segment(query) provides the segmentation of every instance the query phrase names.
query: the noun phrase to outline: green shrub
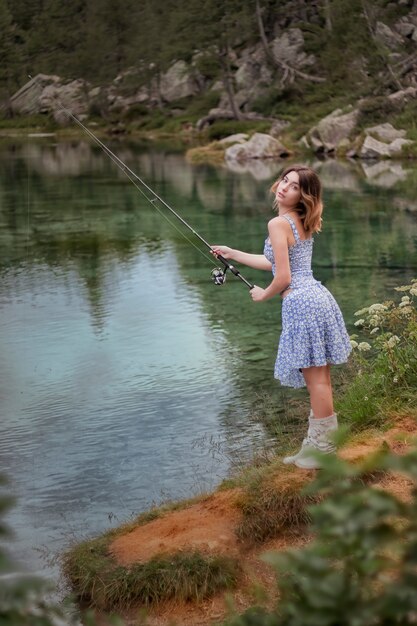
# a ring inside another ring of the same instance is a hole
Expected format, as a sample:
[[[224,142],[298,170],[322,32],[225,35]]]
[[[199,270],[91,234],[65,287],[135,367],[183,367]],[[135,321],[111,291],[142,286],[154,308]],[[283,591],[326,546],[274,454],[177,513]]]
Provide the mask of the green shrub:
[[[58,626],[75,626],[80,623],[78,617],[64,604],[60,606],[46,599],[53,589],[45,581],[35,576],[22,573],[0,546],[0,626]],[[4,494],[0,494],[0,516],[2,517],[11,507],[13,500]],[[1,519],[0,524],[0,539],[11,540],[11,533]],[[85,624],[92,626],[96,623],[91,615],[87,615]],[[4,486],[7,481],[0,475],[0,487]],[[119,620],[112,623],[122,625]]]
[[[365,99],[359,106],[359,114],[357,122],[357,127],[360,129],[386,122],[399,112],[400,106],[395,102],[384,96],[373,97]]]
[[[301,549],[268,554],[263,557],[276,569],[279,599],[273,611],[254,608],[227,621],[227,626],[395,626],[407,626],[416,623],[417,600],[417,449],[401,457],[384,450],[356,467],[331,455],[323,456],[323,468],[306,492],[320,498],[320,503],[310,508],[314,541]],[[413,486],[410,499],[405,501],[380,488],[366,486],[366,475],[389,472],[401,473],[408,477]]]
[[[208,137],[210,141],[221,139],[235,133],[250,133],[255,131],[258,132],[267,132],[271,126],[271,122],[256,122],[248,120],[225,120],[223,121],[216,121],[208,128]]]
[[[337,408],[352,424],[355,429],[361,429],[376,425],[387,424],[387,416],[390,412],[406,411],[415,412],[416,406],[415,398],[417,386],[417,279],[413,279],[410,284],[395,288],[399,292],[404,294],[398,304],[391,300],[383,303],[376,303],[359,310],[354,314],[359,318],[354,324],[366,337],[367,341],[360,341],[357,333],[351,336],[356,374],[345,390],[341,398],[337,403]]]

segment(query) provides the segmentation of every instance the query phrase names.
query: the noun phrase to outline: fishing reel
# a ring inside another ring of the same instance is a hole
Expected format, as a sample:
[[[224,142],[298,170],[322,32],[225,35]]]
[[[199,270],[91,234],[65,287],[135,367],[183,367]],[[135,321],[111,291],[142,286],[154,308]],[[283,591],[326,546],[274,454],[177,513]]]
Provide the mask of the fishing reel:
[[[211,278],[215,285],[223,285],[226,281],[226,272],[227,268],[223,269],[218,267],[212,270],[211,274]]]

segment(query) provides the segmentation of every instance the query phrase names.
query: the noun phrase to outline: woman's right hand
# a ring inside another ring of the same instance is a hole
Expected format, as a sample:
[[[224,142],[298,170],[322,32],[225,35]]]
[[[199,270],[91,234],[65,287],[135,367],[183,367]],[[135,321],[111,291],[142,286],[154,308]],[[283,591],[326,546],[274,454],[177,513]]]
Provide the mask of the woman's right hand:
[[[232,248],[226,246],[218,245],[214,245],[210,247],[212,248],[212,253],[216,256],[220,255],[224,257],[226,259],[233,259],[233,255],[234,251]]]

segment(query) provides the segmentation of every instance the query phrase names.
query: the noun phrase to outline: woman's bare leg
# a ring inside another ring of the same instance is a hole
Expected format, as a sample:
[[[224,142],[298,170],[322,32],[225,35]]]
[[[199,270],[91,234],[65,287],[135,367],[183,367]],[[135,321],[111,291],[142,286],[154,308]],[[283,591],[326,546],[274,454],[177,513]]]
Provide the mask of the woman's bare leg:
[[[315,418],[323,418],[333,415],[334,410],[332,385],[330,371],[330,364],[323,366],[318,366],[307,368],[303,368],[302,371],[310,397],[311,409]]]

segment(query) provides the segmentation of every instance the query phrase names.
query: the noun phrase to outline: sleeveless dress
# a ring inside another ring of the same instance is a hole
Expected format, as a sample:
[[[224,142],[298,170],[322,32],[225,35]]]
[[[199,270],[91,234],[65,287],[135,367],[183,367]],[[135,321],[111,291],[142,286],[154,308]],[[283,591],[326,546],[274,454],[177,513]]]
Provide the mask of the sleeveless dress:
[[[292,217],[283,216],[290,223],[296,243],[289,247],[289,259],[291,274],[290,292],[284,297],[282,304],[282,331],[279,341],[277,357],[274,370],[274,377],[280,381],[282,385],[297,388],[307,386],[300,369],[315,366],[323,366],[327,364],[340,364],[346,362],[352,349],[341,311],[335,299],[328,289],[313,277],[311,266],[313,247],[313,237],[302,241]],[[276,270],[272,246],[269,238],[265,241],[264,255],[272,264],[273,276]]]

